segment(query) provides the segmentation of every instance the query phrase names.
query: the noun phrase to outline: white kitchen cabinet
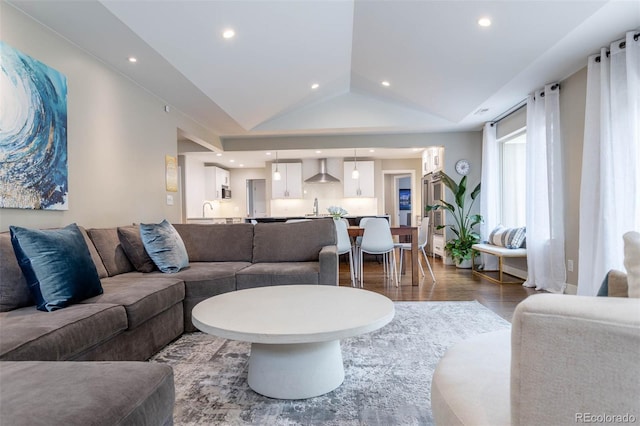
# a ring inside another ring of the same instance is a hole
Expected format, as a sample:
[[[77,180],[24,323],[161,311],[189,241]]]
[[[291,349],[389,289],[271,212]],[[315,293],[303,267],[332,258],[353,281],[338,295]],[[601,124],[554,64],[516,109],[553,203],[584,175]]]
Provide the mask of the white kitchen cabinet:
[[[375,197],[375,187],[374,182],[375,178],[374,169],[374,161],[357,161],[357,169],[359,172],[359,179],[352,179],[352,172],[354,169],[355,161],[344,161],[344,173],[343,177],[344,197],[346,198],[361,197]]]
[[[229,186],[230,176],[229,171],[215,166],[205,166],[205,200],[217,200],[222,199],[222,186]]]
[[[272,178],[272,199],[278,199],[285,198],[289,199],[298,198],[302,198],[302,163],[278,163],[277,166],[282,178],[279,181]],[[272,162],[272,177],[274,172],[276,169],[276,164]]]
[[[422,158],[423,170],[423,175],[430,173],[438,172],[444,170],[444,147],[436,146],[432,146],[427,148],[423,151]]]

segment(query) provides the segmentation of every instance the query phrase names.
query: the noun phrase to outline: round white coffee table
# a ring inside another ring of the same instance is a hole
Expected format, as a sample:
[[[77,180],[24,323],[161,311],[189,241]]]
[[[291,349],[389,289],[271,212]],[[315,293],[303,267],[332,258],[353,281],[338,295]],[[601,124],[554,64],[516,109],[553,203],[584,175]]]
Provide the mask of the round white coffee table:
[[[192,323],[201,331],[225,338],[252,342],[249,362],[248,385],[256,392],[269,397],[283,399],[304,399],[324,394],[340,386],[344,379],[344,369],[340,344],[340,339],[370,332],[381,328],[392,320],[395,312],[393,302],[385,296],[369,291],[355,288],[319,285],[291,285],[264,287],[230,292],[210,298],[196,305],[192,312]]]

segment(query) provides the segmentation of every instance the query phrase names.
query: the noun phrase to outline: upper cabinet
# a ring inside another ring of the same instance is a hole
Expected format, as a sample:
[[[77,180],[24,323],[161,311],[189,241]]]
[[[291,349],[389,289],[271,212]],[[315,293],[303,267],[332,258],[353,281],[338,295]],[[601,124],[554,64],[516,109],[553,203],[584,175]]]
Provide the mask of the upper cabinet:
[[[375,197],[374,174],[374,161],[344,161],[344,173],[343,177],[344,193],[344,198],[361,197]],[[352,173],[355,166],[359,172],[359,179],[352,179]]]
[[[278,163],[277,166],[282,178],[279,180],[272,179],[272,199],[285,198],[302,198],[302,163]],[[276,169],[276,164],[272,162],[272,176]]]
[[[222,186],[228,186],[230,181],[230,175],[229,171],[215,166],[205,166],[205,200],[215,200],[222,199]]]
[[[423,166],[422,169],[423,175],[430,173],[438,172],[444,170],[444,147],[434,146],[425,149],[422,155],[422,162]]]

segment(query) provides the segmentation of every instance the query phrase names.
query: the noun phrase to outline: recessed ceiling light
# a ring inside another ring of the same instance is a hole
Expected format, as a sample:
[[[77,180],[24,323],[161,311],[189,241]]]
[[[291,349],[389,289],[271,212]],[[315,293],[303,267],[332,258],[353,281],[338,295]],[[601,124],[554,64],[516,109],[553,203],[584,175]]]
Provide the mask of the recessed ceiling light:
[[[319,84],[317,83],[315,83],[311,85],[311,89],[314,90],[319,88]]]
[[[386,87],[389,87],[390,86],[390,82],[386,80],[385,80],[381,82],[382,85]]]
[[[323,152],[321,150],[317,150],[316,149],[315,153],[319,154]]]
[[[271,152],[267,152],[264,154],[268,156],[272,155]]]
[[[129,58],[128,56],[128,61],[132,63],[136,63],[137,62],[137,58],[136,58],[132,56],[130,56]]]
[[[244,167],[244,164],[239,164],[239,167]]]
[[[228,39],[230,39],[234,37],[235,35],[235,31],[232,29],[225,29],[222,34],[223,38]]]
[[[482,26],[483,27],[487,27],[491,26],[491,21],[489,18],[485,17],[478,19],[478,25]]]
[[[234,159],[230,159],[229,161],[230,163],[234,163],[236,161]]]
[[[216,156],[220,157],[221,155],[222,157],[222,153],[216,153]]]
[[[376,151],[374,149],[370,149],[369,151],[370,153],[374,153]]]

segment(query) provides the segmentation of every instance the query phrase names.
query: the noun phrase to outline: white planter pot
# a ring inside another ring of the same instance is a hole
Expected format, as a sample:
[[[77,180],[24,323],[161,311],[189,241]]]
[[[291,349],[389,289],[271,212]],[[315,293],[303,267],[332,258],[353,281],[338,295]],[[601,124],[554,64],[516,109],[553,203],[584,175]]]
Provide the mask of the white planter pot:
[[[455,263],[449,254],[445,254],[445,256],[443,259],[443,264],[446,265],[455,265]]]
[[[456,264],[456,267],[463,269],[469,269],[472,267],[472,263],[471,259],[465,259],[460,262]]]

